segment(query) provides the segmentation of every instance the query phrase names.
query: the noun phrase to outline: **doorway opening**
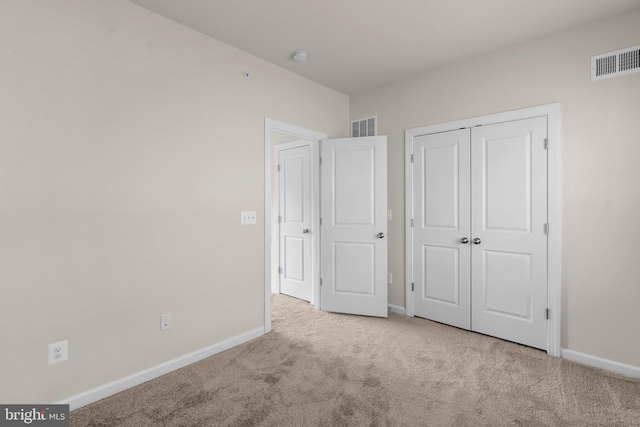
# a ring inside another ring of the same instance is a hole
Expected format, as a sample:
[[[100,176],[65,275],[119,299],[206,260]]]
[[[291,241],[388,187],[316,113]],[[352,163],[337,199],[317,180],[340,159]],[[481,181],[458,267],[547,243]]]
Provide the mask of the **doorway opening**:
[[[318,309],[348,314],[382,317],[387,317],[388,308],[387,303],[387,136],[328,139],[324,134],[269,119],[265,120],[265,290],[265,334],[271,330],[271,291],[309,300]],[[308,286],[303,276],[311,277],[311,292],[296,292],[294,288]],[[303,189],[312,194],[303,196]],[[303,220],[305,209],[308,217]]]
[[[264,323],[265,333],[271,332],[271,292],[280,292],[278,278],[279,252],[278,248],[277,223],[278,218],[276,214],[277,204],[275,200],[276,170],[277,161],[276,152],[276,145],[299,140],[309,141],[311,160],[311,164],[318,164],[319,154],[319,141],[327,138],[327,134],[266,118],[264,139],[265,175],[264,224],[265,229],[264,242],[265,259],[264,266],[264,279],[265,283],[264,292]],[[319,277],[320,273],[319,260],[319,238],[312,238],[311,274],[312,278],[312,303],[319,309]],[[313,198],[319,198],[319,176],[312,176]],[[312,214],[312,229],[319,230],[319,216]],[[312,173],[312,175],[319,175],[317,168]]]

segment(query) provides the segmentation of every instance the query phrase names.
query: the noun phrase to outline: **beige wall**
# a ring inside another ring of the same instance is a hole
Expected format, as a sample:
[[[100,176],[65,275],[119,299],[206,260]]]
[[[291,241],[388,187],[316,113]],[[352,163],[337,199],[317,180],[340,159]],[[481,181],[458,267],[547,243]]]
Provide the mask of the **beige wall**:
[[[404,129],[556,102],[561,103],[562,260],[562,347],[640,367],[640,341],[637,334],[640,321],[640,227],[638,223],[640,216],[640,183],[638,121],[640,117],[640,73],[591,83],[590,78],[590,56],[640,44],[640,9],[620,17],[515,48],[501,51],[431,72],[413,79],[384,87],[351,98],[351,118],[358,118],[378,114],[379,133],[389,135],[389,204],[394,213],[389,232],[389,272],[395,276],[389,295],[390,304],[405,306],[404,277]]]
[[[264,242],[263,211],[264,189],[264,116],[342,137],[348,132],[349,98],[151,13],[124,0],[3,0],[0,5],[0,240],[0,344],[0,403],[54,402],[264,326]],[[47,344],[68,339],[69,362],[47,366]],[[258,211],[258,226],[239,226],[241,210]],[[173,313],[173,329],[160,332],[159,314]],[[245,68],[254,74],[249,82],[241,76]]]

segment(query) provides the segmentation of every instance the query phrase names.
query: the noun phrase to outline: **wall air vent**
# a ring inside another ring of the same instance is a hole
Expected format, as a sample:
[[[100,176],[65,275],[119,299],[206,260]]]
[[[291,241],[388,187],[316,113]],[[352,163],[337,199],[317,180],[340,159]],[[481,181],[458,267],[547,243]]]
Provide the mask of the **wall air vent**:
[[[356,137],[375,136],[377,133],[377,116],[370,117],[357,120],[351,122],[352,126],[351,136]]]
[[[640,45],[591,57],[591,81],[634,73],[640,72]]]

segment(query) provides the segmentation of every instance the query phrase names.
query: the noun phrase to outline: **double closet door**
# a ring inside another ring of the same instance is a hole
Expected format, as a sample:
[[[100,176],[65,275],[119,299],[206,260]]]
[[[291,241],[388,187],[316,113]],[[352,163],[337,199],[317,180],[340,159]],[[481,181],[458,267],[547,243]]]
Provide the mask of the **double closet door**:
[[[547,117],[540,117],[414,137],[413,199],[414,209],[413,243],[414,315],[542,349],[547,348],[547,204]]]

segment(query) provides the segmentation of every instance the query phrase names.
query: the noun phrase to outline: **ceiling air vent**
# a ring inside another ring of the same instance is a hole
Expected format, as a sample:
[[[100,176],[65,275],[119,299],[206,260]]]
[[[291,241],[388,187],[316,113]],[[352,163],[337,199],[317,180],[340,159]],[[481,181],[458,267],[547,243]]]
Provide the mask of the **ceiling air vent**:
[[[636,46],[591,57],[591,81],[634,73],[640,72],[640,46]]]
[[[370,117],[352,121],[352,129],[351,136],[356,137],[375,136],[377,132],[377,117],[375,116]]]

